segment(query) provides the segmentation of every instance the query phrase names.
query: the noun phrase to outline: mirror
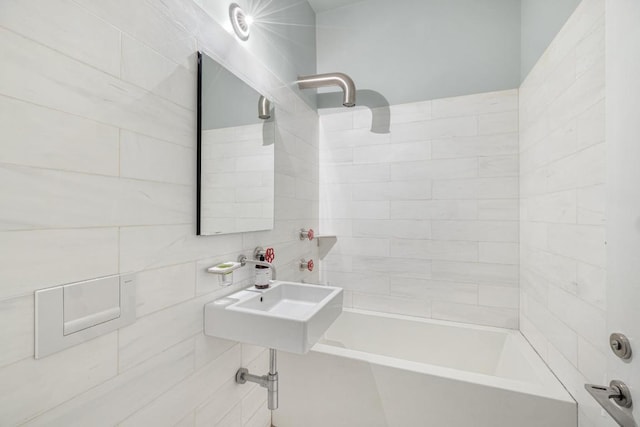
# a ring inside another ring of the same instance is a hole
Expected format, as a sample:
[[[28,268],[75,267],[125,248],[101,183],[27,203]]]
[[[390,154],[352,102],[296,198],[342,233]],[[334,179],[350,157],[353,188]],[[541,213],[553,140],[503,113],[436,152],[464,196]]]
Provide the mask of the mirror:
[[[259,108],[269,107],[259,93],[207,55],[198,51],[198,172],[197,235],[214,235],[273,229],[274,216],[274,152],[275,130],[273,119],[259,119]]]

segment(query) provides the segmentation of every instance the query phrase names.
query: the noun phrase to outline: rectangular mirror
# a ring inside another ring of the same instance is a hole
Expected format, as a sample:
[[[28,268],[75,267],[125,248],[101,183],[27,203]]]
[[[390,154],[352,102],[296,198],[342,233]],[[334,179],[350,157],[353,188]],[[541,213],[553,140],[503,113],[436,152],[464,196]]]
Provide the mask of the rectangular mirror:
[[[274,154],[275,126],[272,118],[259,119],[259,103],[263,97],[251,87],[204,53],[198,52],[198,174],[197,235],[215,235],[273,229],[274,216]],[[263,101],[262,112],[266,108]]]

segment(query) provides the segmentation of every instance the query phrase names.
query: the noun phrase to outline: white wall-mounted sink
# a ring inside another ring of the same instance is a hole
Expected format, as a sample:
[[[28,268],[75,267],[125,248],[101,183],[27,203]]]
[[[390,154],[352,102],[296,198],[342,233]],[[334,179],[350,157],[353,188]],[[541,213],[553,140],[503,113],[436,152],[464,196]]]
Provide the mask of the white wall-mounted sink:
[[[208,335],[300,354],[307,353],[342,312],[343,298],[342,288],[280,281],[275,281],[268,290],[260,291],[251,289],[240,291],[205,305],[204,320],[204,333]]]

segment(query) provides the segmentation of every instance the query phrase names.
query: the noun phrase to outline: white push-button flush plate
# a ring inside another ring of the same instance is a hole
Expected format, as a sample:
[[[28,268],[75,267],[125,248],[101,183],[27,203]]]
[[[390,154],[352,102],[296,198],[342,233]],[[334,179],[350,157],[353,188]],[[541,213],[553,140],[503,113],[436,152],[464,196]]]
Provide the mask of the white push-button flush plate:
[[[112,331],[135,321],[135,284],[133,274],[127,275],[116,275],[44,289],[35,292],[36,323],[35,355],[37,359]]]

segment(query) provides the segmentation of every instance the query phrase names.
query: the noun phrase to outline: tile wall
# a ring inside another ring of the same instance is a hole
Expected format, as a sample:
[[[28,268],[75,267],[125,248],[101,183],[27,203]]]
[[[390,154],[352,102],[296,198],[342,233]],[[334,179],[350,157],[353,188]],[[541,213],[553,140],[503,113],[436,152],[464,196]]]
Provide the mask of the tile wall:
[[[596,403],[583,388],[584,383],[605,384],[608,337],[606,327],[606,308],[605,184],[606,170],[605,115],[605,0],[583,0],[524,82],[520,91],[520,120],[521,266],[520,275],[521,297],[521,330],[578,402],[581,426],[612,425],[609,417],[603,417]]]
[[[318,131],[316,114],[196,4],[187,1],[11,0],[0,2],[0,135],[0,337],[0,425],[86,426],[91,425],[269,426],[270,417],[264,389],[234,384],[234,374],[241,365],[259,372],[267,369],[267,353],[261,348],[205,337],[202,333],[203,305],[231,289],[218,287],[217,278],[204,272],[206,267],[251,251],[256,245],[274,246],[281,278],[314,281],[317,274],[297,270],[299,257],[316,257],[313,244],[298,240],[297,229],[318,226]],[[275,230],[204,238],[195,236],[196,98],[196,49],[203,49],[269,95],[276,103],[276,173]],[[34,360],[34,290],[121,272],[137,272],[137,320],[133,325],[40,360]]]
[[[518,328],[518,91],[510,90],[391,106],[373,113],[365,108],[331,110],[320,118],[320,234],[337,235],[337,243],[321,262],[321,278],[324,282],[346,288],[345,304],[355,308],[513,328]],[[381,126],[372,120],[390,123],[389,133],[374,133],[370,129],[380,130]]]

